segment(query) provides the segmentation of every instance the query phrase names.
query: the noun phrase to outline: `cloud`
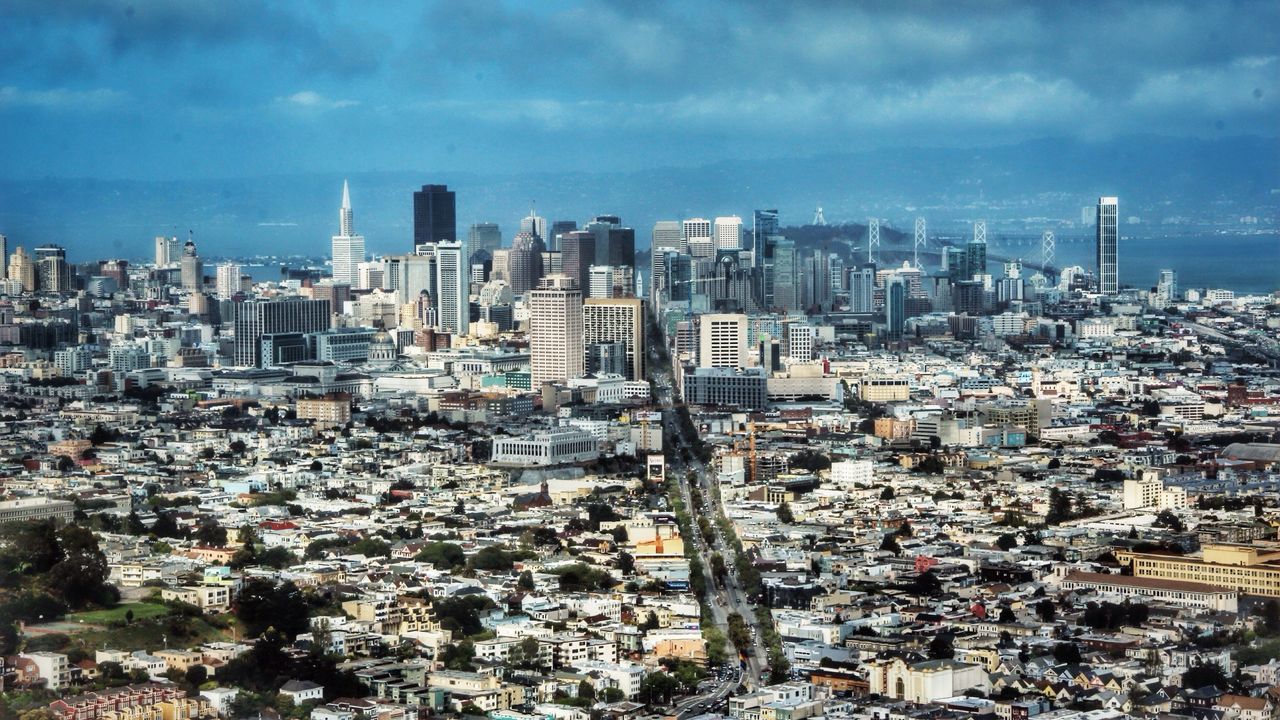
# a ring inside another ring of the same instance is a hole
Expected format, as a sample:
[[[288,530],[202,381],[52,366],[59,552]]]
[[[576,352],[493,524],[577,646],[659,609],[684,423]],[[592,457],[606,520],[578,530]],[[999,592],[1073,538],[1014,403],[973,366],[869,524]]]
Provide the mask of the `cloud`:
[[[312,90],[304,90],[282,97],[277,97],[275,102],[293,107],[318,110],[341,109],[360,105],[360,101],[345,99],[329,99]]]
[[[21,107],[77,111],[96,110],[121,104],[127,97],[124,93],[106,88],[83,90],[60,88],[29,90],[13,86],[0,86],[0,107]]]

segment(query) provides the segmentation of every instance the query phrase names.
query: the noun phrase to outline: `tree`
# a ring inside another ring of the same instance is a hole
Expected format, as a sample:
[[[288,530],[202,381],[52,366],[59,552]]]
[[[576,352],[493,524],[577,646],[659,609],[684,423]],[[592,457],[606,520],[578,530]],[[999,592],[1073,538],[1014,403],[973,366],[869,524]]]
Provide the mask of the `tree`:
[[[881,500],[892,500],[895,496],[895,492],[893,487],[889,485],[885,485],[879,496]]]
[[[1071,507],[1072,505],[1071,496],[1054,486],[1050,491],[1049,498],[1049,509],[1046,515],[1046,523],[1050,525],[1055,525],[1070,519],[1072,516]]]
[[[261,636],[268,628],[273,627],[289,638],[307,631],[309,610],[307,603],[300,590],[292,582],[287,581],[278,585],[269,579],[255,578],[246,582],[235,604],[234,612],[245,628],[247,636]]]
[[[595,700],[595,688],[590,682],[585,679],[580,681],[577,690],[578,697],[587,699],[588,700]]]
[[[1073,642],[1058,643],[1054,646],[1053,655],[1056,662],[1060,664],[1078,664],[1082,662],[1081,654],[1078,645]]]
[[[536,588],[535,583],[531,570],[524,570],[520,575],[517,584],[517,588],[524,591],[532,591]]]
[[[635,560],[632,555],[624,551],[619,553],[617,566],[619,570],[624,576],[633,574],[635,566]]]
[[[795,522],[795,518],[789,505],[785,500],[777,506],[776,514],[779,521],[784,524],[791,524]]]
[[[198,691],[200,686],[208,679],[208,672],[206,666],[199,664],[195,664],[188,668],[185,674],[185,680],[187,685],[193,690]]]
[[[896,536],[894,533],[886,533],[883,537],[879,549],[882,550],[892,552],[895,556],[901,554],[902,550],[901,546],[898,544]]]
[[[1036,606],[1036,613],[1043,623],[1052,623],[1056,618],[1056,605],[1047,599],[1039,602]]]
[[[80,608],[90,603],[107,601],[114,588],[105,584],[108,574],[108,566],[105,554],[100,550],[95,535],[89,529],[69,524],[58,533],[61,548],[65,555],[64,559],[51,567],[45,579],[48,587],[57,594],[72,608]],[[118,590],[114,595],[118,599]]]
[[[427,543],[415,556],[414,561],[430,563],[438,569],[447,570],[462,566],[466,563],[465,555],[460,546],[452,543],[435,541]]]
[[[1170,510],[1165,509],[1160,512],[1153,523],[1155,526],[1167,528],[1176,533],[1184,532],[1185,526],[1179,517]]]
[[[616,687],[606,687],[602,693],[604,702],[611,704],[623,701],[626,697],[625,692]]]
[[[1254,612],[1262,617],[1263,621],[1263,631],[1267,634],[1272,635],[1280,633],[1280,602],[1275,599],[1271,599],[1257,607],[1256,605]]]
[[[1011,608],[1007,606],[1002,606],[998,618],[998,622],[1002,624],[1008,624],[1015,623],[1017,619]]]
[[[1212,686],[1222,690],[1227,690],[1231,682],[1223,668],[1215,662],[1204,663],[1199,660],[1185,671],[1182,676],[1182,687],[1190,689],[1198,689],[1208,686]]]
[[[954,638],[952,634],[948,632],[939,632],[930,642],[928,648],[928,652],[930,659],[938,660],[941,659],[950,659],[954,657]]]
[[[1017,537],[1009,533],[1004,533],[999,536],[996,541],[996,545],[1001,549],[1007,552],[1017,546]]]
[[[195,536],[198,543],[205,546],[216,547],[224,547],[227,542],[227,533],[226,529],[220,526],[216,519],[211,518],[198,526]]]

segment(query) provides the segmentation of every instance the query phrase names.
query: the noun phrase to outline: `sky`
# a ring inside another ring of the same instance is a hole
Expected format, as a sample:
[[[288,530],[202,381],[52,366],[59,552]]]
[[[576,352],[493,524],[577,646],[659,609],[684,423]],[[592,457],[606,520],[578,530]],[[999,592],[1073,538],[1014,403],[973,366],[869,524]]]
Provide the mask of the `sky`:
[[[500,0],[259,2],[255,0],[3,0],[0,4],[0,179],[54,177],[158,179],[441,169],[493,173],[690,166],[735,158],[800,157],[884,147],[950,147],[995,144],[1037,137],[1104,139],[1137,132],[1181,136],[1277,135],[1280,116],[1280,2],[1265,1],[1073,2],[629,2],[618,0],[507,2]]]

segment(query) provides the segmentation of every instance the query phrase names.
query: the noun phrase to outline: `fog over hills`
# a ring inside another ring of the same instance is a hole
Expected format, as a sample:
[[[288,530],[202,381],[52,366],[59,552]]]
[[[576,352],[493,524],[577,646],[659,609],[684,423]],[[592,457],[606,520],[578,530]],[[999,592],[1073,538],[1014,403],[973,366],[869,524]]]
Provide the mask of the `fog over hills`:
[[[872,215],[905,229],[916,215],[928,217],[931,231],[960,233],[972,219],[987,218],[991,231],[1016,233],[1032,227],[1055,226],[1065,233],[1079,233],[1080,210],[1101,195],[1119,195],[1123,215],[1142,218],[1141,229],[1182,218],[1203,225],[1226,225],[1254,215],[1263,227],[1276,227],[1275,199],[1280,190],[1280,139],[1242,136],[1212,140],[1143,136],[1090,143],[1073,140],[1044,139],[988,148],[898,148],[827,156],[723,161],[694,168],[663,168],[624,173],[603,172],[508,174],[424,170],[419,173],[354,173],[349,176],[357,230],[366,236],[370,253],[405,252],[411,244],[411,193],[420,184],[445,182],[457,191],[460,233],[473,221],[498,221],[507,240],[531,206],[548,219],[583,219],[612,212],[637,229],[637,245],[646,247],[654,220],[738,214],[749,228],[752,208],[778,208],[785,226],[808,224],[821,205],[828,223],[861,222]],[[10,247],[57,243],[66,246],[73,262],[110,256],[149,258],[154,234],[193,234],[204,256],[280,253],[328,254],[328,238],[336,230],[342,175],[300,174],[206,180],[127,180],[50,178],[32,182],[0,181],[0,234],[8,235]]]

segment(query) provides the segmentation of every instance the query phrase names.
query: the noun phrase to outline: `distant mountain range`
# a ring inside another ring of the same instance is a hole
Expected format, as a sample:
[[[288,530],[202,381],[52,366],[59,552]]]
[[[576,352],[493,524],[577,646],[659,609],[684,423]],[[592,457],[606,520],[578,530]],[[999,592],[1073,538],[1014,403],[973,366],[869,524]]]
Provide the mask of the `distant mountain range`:
[[[886,228],[908,229],[915,215],[926,216],[932,232],[962,233],[972,219],[987,218],[992,232],[1016,233],[1046,226],[1080,234],[1081,209],[1094,203],[1098,195],[1119,195],[1122,215],[1142,218],[1138,228],[1175,220],[1220,226],[1250,215],[1275,228],[1275,200],[1280,191],[1280,138],[1237,137],[1214,140],[1141,136],[1094,142],[1051,138],[977,149],[901,148],[803,158],[727,160],[703,166],[611,173],[484,174],[467,172],[355,173],[349,175],[356,225],[373,253],[407,251],[411,243],[411,193],[419,184],[445,182],[458,192],[459,232],[475,221],[498,221],[508,239],[531,207],[550,219],[586,219],[596,214],[617,214],[637,230],[637,245],[646,246],[654,220],[739,214],[749,228],[752,208],[779,208],[785,226],[810,224],[819,205],[828,223],[864,222],[869,215],[884,218]],[[22,182],[0,180],[0,234],[8,235],[9,247],[56,243],[67,247],[73,262],[108,257],[150,258],[155,234],[186,236],[191,231],[203,255],[328,254],[328,240],[337,227],[342,174],[312,173],[220,179],[124,180],[53,178]]]

